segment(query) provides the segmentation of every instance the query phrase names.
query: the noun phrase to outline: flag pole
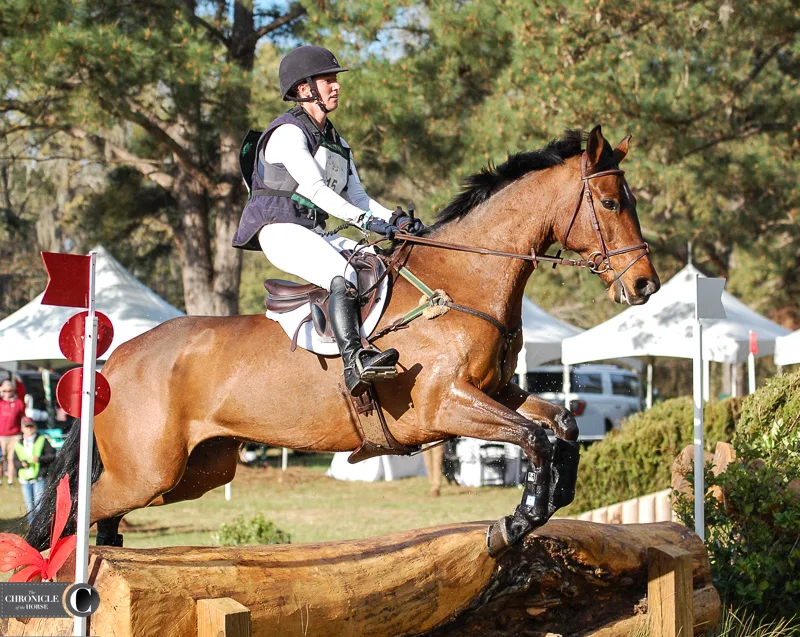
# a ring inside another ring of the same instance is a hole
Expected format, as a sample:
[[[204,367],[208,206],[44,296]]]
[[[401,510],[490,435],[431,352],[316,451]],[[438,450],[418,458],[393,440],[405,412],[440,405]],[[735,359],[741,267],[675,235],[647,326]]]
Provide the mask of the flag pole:
[[[78,487],[77,537],[76,552],[75,583],[88,583],[90,505],[94,412],[96,358],[98,323],[95,311],[95,280],[96,252],[90,252],[88,311],[84,334],[82,393],[80,427]],[[74,637],[83,637],[87,636],[87,617],[76,617],[74,619]]]

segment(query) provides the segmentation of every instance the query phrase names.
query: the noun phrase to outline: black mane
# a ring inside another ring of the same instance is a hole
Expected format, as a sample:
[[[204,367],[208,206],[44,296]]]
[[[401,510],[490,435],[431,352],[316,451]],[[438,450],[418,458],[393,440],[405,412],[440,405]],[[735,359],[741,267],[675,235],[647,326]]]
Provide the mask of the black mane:
[[[507,161],[495,167],[490,164],[479,172],[465,179],[463,183],[464,190],[459,194],[442,210],[437,214],[435,228],[450,221],[460,219],[474,208],[487,200],[493,195],[507,185],[528,173],[560,165],[567,159],[581,153],[586,134],[579,130],[568,130],[563,138],[551,141],[547,146],[540,150],[520,153],[508,156]]]

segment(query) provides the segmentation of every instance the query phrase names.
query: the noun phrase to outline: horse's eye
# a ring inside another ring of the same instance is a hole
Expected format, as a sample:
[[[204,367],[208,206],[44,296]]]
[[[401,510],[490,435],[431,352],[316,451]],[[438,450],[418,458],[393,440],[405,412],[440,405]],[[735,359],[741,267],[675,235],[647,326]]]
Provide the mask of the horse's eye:
[[[613,199],[605,199],[601,200],[601,204],[608,210],[616,211],[620,208],[619,202]]]

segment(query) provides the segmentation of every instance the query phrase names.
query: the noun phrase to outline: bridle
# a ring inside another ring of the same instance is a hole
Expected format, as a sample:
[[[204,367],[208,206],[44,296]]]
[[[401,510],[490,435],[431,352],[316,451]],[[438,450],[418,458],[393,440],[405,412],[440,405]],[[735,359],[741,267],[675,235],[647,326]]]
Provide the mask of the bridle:
[[[581,202],[585,194],[586,199],[590,213],[590,220],[598,240],[599,250],[592,252],[587,259],[588,263],[587,267],[595,274],[600,274],[610,271],[615,273],[612,283],[616,282],[623,274],[639,260],[650,253],[649,245],[645,242],[612,250],[607,249],[595,209],[591,192],[588,183],[590,179],[614,175],[625,175],[624,171],[618,168],[610,169],[587,175],[588,154],[584,152],[581,158],[581,176],[582,184],[576,206],[562,243],[566,247],[570,233],[581,208]],[[620,274],[616,272],[611,264],[610,257],[627,253],[637,250],[642,250],[641,254],[627,264]]]
[[[535,270],[539,262],[552,263],[554,268],[558,265],[580,267],[585,267],[595,274],[600,274],[610,271],[616,274],[609,285],[615,282],[631,267],[639,260],[651,252],[646,242],[611,250],[607,249],[593,202],[593,198],[588,183],[590,179],[613,175],[624,175],[624,171],[618,168],[606,170],[587,175],[588,155],[584,152],[581,158],[581,188],[574,211],[562,243],[566,250],[569,236],[581,209],[584,195],[588,204],[591,223],[598,240],[599,249],[591,253],[587,259],[581,260],[562,258],[560,249],[555,255],[537,255],[532,247],[530,254],[514,253],[450,243],[412,235],[401,232],[394,235],[397,241],[413,243],[446,249],[532,261]],[[641,254],[634,259],[620,272],[616,273],[610,261],[611,257],[638,250],[642,250]]]

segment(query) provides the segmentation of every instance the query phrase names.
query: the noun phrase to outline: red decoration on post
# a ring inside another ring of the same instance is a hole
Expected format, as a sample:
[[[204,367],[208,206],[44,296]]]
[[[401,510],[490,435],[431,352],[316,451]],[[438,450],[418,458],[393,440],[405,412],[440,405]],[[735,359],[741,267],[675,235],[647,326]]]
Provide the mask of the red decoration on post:
[[[72,316],[62,327],[59,337],[59,345],[62,352],[67,359],[75,363],[83,364],[85,332],[85,323],[88,316],[88,310]],[[96,312],[98,327],[96,354],[99,357],[107,351],[113,340],[114,333],[112,324],[109,318],[101,312]]]
[[[69,371],[60,378],[56,391],[57,400],[62,409],[70,415],[77,418],[81,418],[83,369],[77,368]],[[109,403],[111,395],[111,391],[109,383],[99,372],[95,372],[95,388],[94,415],[101,413]]]
[[[46,252],[41,252],[42,256],[49,278],[41,303],[48,305],[89,308],[89,285],[91,257],[87,256]]]
[[[754,355],[758,355],[758,339],[757,332],[753,331],[749,331],[749,349],[750,353]]]
[[[20,569],[10,577],[9,582],[30,582],[38,577],[43,581],[52,581],[60,569],[75,549],[77,537],[73,535],[65,537],[60,537],[68,521],[71,505],[71,500],[68,473],[59,482],[56,492],[56,509],[51,529],[50,548],[49,556],[45,557],[30,545],[21,537],[14,534],[0,533],[0,573],[16,569]]]

